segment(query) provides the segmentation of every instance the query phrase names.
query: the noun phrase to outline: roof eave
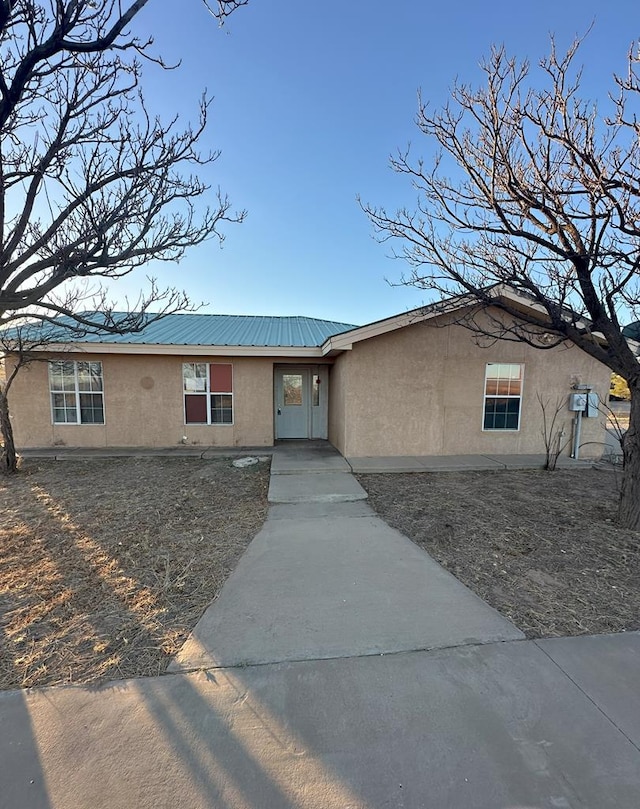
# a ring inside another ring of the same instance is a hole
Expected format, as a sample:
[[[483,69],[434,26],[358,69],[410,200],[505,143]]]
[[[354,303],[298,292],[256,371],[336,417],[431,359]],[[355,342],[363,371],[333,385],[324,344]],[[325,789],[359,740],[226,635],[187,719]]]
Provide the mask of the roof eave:
[[[472,301],[465,296],[465,300],[461,301],[462,295],[449,301],[441,301],[368,324],[328,338],[322,345],[323,355],[335,354],[345,350],[351,350],[355,343],[393,331],[411,325],[472,305]]]
[[[374,337],[411,325],[425,321],[478,304],[479,300],[468,293],[440,301],[381,320],[354,329],[328,338],[322,345],[323,355],[330,356],[352,349],[353,344]],[[546,312],[541,305],[517,293],[503,285],[497,285],[486,292],[499,303],[500,298],[517,308],[526,309],[545,316]],[[580,319],[577,324],[587,326],[586,320]],[[603,340],[603,335],[594,335]]]
[[[252,357],[312,357],[317,358],[323,356],[321,347],[315,346],[230,346],[175,344],[137,344],[133,343],[76,342],[72,343],[51,343],[38,349],[38,353],[88,353],[93,354],[136,355],[241,356]]]

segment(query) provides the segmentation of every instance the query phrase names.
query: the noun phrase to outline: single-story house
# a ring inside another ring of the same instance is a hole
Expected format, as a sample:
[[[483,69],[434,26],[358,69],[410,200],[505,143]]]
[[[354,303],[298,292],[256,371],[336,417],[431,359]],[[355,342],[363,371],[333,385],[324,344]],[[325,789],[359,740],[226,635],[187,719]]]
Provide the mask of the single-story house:
[[[163,447],[181,444],[228,447],[266,447],[281,439],[327,439],[346,457],[374,456],[544,453],[540,399],[567,402],[575,384],[588,385],[605,402],[610,384],[610,370],[571,344],[542,350],[517,342],[498,340],[484,347],[462,324],[454,307],[429,306],[362,326],[307,318],[174,314],[150,324],[140,333],[121,336],[102,335],[48,344],[38,360],[19,370],[9,394],[17,447]],[[604,416],[583,419],[581,457],[599,457],[604,442]],[[569,432],[572,414],[565,408],[560,420]]]

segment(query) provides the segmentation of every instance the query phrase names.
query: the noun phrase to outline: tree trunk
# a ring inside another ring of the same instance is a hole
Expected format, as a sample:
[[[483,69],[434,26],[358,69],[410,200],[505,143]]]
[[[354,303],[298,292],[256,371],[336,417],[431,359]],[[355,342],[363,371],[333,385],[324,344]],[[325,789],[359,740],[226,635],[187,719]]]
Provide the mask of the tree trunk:
[[[2,446],[0,449],[0,472],[7,474],[15,473],[17,469],[17,459],[12,426],[9,415],[9,409],[7,395],[3,387],[0,387],[0,433],[2,437]]]
[[[619,522],[622,527],[640,532],[640,384],[630,385],[631,399],[631,405],[629,421],[629,427],[622,441],[623,457],[623,474],[618,513]]]

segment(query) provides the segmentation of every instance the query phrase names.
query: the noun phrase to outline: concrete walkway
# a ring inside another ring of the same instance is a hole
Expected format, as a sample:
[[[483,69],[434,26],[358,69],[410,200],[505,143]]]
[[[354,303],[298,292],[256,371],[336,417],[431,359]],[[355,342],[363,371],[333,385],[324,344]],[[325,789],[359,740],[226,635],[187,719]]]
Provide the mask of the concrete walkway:
[[[545,456],[540,454],[416,456],[362,457],[339,458],[339,462],[334,459],[334,465],[330,466],[328,459],[331,454],[336,455],[335,450],[325,441],[287,441],[273,447],[230,447],[181,444],[167,447],[105,447],[101,448],[51,447],[21,449],[19,454],[25,458],[43,458],[62,461],[82,458],[89,459],[164,457],[187,457],[205,459],[254,455],[273,455],[276,463],[280,463],[275,472],[287,472],[287,464],[304,464],[305,471],[336,471],[338,462],[343,471],[350,471],[358,473],[387,473],[508,470],[544,468]],[[562,455],[557,462],[558,468],[591,468],[595,463],[591,460],[576,460]],[[297,461],[290,460],[297,455]]]
[[[168,809],[176,807],[230,809],[420,809],[638,809],[640,795],[640,633],[531,642],[414,545],[374,516],[344,460],[327,446],[305,451],[291,445],[276,448],[273,459],[269,518],[166,676],[114,683],[101,688],[53,688],[0,694],[0,809]]]
[[[279,447],[273,455],[269,499],[272,504],[266,523],[172,665],[172,671],[217,666],[229,666],[366,655],[521,639],[524,635],[457,580],[408,539],[378,518],[365,501],[366,494],[342,457],[331,446],[301,447],[293,445]]]

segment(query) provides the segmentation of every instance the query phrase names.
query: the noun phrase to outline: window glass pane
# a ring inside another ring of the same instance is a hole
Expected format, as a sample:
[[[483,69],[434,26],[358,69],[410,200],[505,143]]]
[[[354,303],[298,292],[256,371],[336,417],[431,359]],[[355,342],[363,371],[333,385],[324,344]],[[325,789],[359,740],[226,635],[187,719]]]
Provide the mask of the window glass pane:
[[[75,391],[75,374],[73,362],[67,362],[58,361],[49,363],[50,385],[52,391]]]
[[[505,417],[505,429],[514,430],[518,429],[518,413],[513,414],[509,413]]]
[[[183,391],[191,391],[195,390],[195,384],[192,382],[195,378],[195,366],[191,363],[183,363]]]
[[[103,402],[103,398],[101,393],[84,393],[80,395],[80,419],[81,423],[104,424]]]
[[[49,362],[49,382],[51,390],[59,390],[61,382],[61,374],[59,368],[59,363]]]
[[[488,398],[485,400],[484,423],[484,430],[503,430],[505,429],[514,430],[518,429],[520,402],[520,398]]]
[[[491,399],[486,401],[485,406],[485,429],[495,429],[495,399]]]
[[[98,362],[80,362],[77,364],[78,374],[78,387],[80,391],[102,391],[102,365]]]
[[[95,392],[102,391],[103,387],[102,382],[102,368],[101,363],[92,363],[89,364],[90,389]]]
[[[207,393],[207,367],[206,363],[185,363],[183,366],[183,386],[185,392],[198,392]]]
[[[63,384],[62,389],[66,391],[75,391],[75,380],[74,363],[64,363],[63,378]]]
[[[58,393],[54,393],[53,396],[54,406],[60,408],[68,409],[72,408],[75,409],[75,395],[71,394]]]
[[[320,401],[320,377],[314,374],[312,385],[312,406],[316,407],[319,406]]]
[[[303,378],[301,374],[283,374],[283,383],[284,405],[287,406],[302,406],[302,380]]]
[[[89,363],[83,363],[78,363],[78,386],[79,390],[83,391],[91,391],[91,377],[89,369]]]
[[[75,394],[52,393],[52,402],[54,423],[77,423],[77,413],[75,403]]]
[[[217,394],[211,396],[211,424],[233,424],[232,395],[221,395]]]
[[[498,391],[498,379],[488,378],[486,382],[486,395],[497,395]]]

